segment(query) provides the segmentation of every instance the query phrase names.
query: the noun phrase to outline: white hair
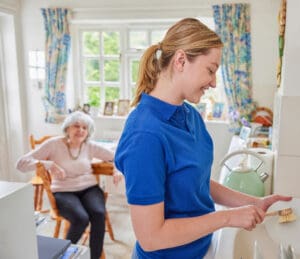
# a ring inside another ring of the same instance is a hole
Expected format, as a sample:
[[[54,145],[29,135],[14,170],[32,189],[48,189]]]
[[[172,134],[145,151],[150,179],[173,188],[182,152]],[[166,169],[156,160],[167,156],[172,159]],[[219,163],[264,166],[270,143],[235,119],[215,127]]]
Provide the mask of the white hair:
[[[77,122],[81,122],[87,125],[88,131],[88,139],[94,132],[94,122],[92,118],[87,114],[84,113],[80,111],[75,111],[67,116],[64,121],[62,125],[62,130],[66,136],[67,132],[67,128]]]

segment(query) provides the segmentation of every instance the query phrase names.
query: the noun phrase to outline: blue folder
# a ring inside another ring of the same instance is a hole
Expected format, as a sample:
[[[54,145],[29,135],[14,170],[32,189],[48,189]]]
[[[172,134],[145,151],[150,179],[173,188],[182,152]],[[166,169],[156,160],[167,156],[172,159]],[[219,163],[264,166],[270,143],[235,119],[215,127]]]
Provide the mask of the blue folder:
[[[37,235],[38,253],[39,259],[58,259],[62,257],[62,256],[71,244],[71,241],[69,240],[54,238],[45,236]]]

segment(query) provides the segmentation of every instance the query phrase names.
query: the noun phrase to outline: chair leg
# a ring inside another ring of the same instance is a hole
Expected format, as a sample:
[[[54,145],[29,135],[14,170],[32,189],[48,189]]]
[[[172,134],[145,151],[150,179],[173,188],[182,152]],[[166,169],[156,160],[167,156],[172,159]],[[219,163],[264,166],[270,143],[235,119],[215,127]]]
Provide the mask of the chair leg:
[[[43,187],[39,184],[35,184],[33,185],[34,187],[34,209],[35,211],[39,211],[41,210],[40,205],[40,194],[41,190],[39,190]]]
[[[60,229],[61,225],[61,219],[56,219],[56,223],[54,232],[53,236],[54,238],[58,238],[59,236]]]
[[[105,259],[105,254],[103,249],[100,259]]]
[[[90,226],[88,226],[82,236],[81,241],[82,239],[81,243],[82,245],[86,245],[86,243],[89,237],[90,233]]]
[[[64,220],[64,224],[63,235],[63,237],[61,238],[66,239],[68,231],[69,231],[70,226],[70,222],[66,220]]]
[[[37,204],[37,211],[41,211],[42,210],[43,202],[43,195],[44,189],[43,185],[38,185],[37,187],[38,191]]]
[[[114,235],[112,227],[109,216],[108,212],[106,212],[106,218],[105,222],[106,221],[107,230],[109,233],[109,237],[110,235],[111,240],[115,241]]]
[[[106,210],[105,217],[105,222],[107,229],[105,230],[109,232],[109,235],[112,241],[115,241],[114,235],[112,227],[110,220],[110,218],[108,213]],[[108,197],[108,193],[106,192],[104,192],[104,197],[106,203]]]

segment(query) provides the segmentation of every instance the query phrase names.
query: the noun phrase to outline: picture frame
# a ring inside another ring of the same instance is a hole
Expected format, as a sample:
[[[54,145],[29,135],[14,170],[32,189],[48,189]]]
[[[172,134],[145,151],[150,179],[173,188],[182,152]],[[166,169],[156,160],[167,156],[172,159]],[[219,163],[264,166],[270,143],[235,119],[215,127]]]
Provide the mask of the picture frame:
[[[106,102],[105,103],[104,110],[103,114],[106,115],[110,116],[113,115],[114,111],[114,104],[116,104],[112,101],[108,101]]]
[[[206,110],[207,104],[205,103],[201,103],[201,102],[197,104],[196,103],[196,108],[198,112],[199,112],[203,119],[206,117]]]
[[[224,107],[224,103],[220,102],[215,102],[213,105],[212,112],[212,116],[214,119],[218,119],[222,118]]]
[[[130,109],[130,100],[126,99],[120,99],[118,102],[118,104],[117,115],[122,116],[124,116],[128,114]]]
[[[82,109],[83,112],[87,114],[90,114],[91,107],[89,103],[84,103]]]
[[[245,141],[249,138],[251,133],[251,129],[250,127],[242,126],[242,128],[241,128],[239,136],[240,138],[241,139]]]

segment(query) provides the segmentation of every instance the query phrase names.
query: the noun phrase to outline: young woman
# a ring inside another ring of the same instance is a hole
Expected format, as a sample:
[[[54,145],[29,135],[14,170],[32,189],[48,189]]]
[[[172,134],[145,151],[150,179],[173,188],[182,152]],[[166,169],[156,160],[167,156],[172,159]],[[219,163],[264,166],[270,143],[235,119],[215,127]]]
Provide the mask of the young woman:
[[[17,168],[23,172],[35,169],[37,163],[41,162],[51,174],[52,179],[51,188],[54,194],[59,211],[62,216],[68,220],[71,224],[67,237],[72,243],[76,243],[81,237],[89,223],[91,223],[91,228],[89,244],[90,244],[91,259],[99,259],[101,255],[105,230],[105,203],[103,190],[99,186],[95,177],[92,172],[91,163],[93,158],[97,158],[105,161],[113,161],[114,157],[113,152],[102,147],[96,142],[90,140],[89,138],[94,131],[94,123],[90,116],[82,112],[78,111],[70,114],[65,120],[62,127],[65,136],[59,136],[51,138],[43,143],[36,149],[26,154],[19,159],[17,163]],[[117,183],[120,179],[120,174],[116,171],[113,182]]]
[[[133,252],[133,258],[196,259],[203,258],[207,251],[210,244],[213,232],[224,227],[238,227],[250,230],[263,221],[267,208],[278,200],[288,200],[292,198],[276,195],[260,198],[250,196],[229,189],[210,179],[211,166],[213,161],[213,142],[199,113],[189,104],[185,100],[196,104],[208,88],[216,86],[216,73],[221,61],[222,42],[216,34],[196,19],[186,18],[173,25],[160,43],[150,46],[145,52],[140,63],[140,68],[136,94],[133,104],[137,108],[129,115],[118,146],[115,159],[117,168],[125,175],[127,197],[129,202],[134,230],[137,238],[137,242]],[[227,210],[215,211],[214,202],[233,208]]]

